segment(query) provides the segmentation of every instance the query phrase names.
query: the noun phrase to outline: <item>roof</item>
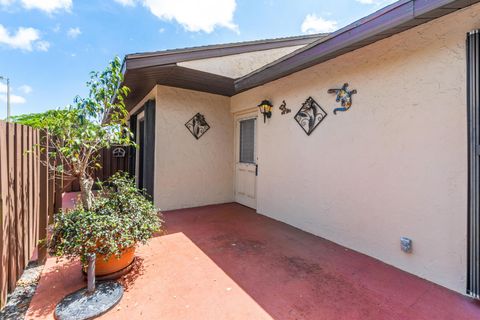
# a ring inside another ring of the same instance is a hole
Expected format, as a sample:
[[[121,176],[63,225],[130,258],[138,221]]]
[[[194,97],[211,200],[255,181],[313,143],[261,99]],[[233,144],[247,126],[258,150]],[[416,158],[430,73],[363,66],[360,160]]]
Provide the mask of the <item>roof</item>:
[[[327,32],[322,34],[316,34],[306,35],[287,37],[249,41],[217,44],[193,47],[164,50],[151,52],[135,53],[126,55],[126,60],[130,60],[144,58],[158,57],[162,59],[169,59],[166,57],[172,57],[177,62],[208,58],[254,51],[265,50],[288,46],[302,45],[310,43],[327,36]]]
[[[326,36],[326,34],[316,34],[299,36],[232,43],[152,52],[130,54],[125,57],[123,64],[124,84],[130,88],[131,92],[126,101],[127,106],[131,107],[138,103],[156,84],[160,84],[195,90],[230,96],[235,94],[234,79],[227,77],[180,66],[178,64],[182,62],[196,60],[226,56],[257,51],[269,50],[278,48],[289,47],[308,44]]]
[[[333,33],[271,63],[266,65],[235,81],[235,89],[236,93],[244,91],[291,74],[365,46],[448,14],[476,3],[480,2],[480,0],[400,0]]]
[[[480,0],[400,0],[333,33],[226,44],[144,53],[130,54],[125,57],[124,64],[125,85],[131,88],[132,92],[127,100],[127,105],[131,106],[139,102],[156,84],[161,84],[229,96],[242,92],[326,61],[443,16],[476,3]],[[179,62],[203,59],[256,51],[299,45],[305,46],[238,79],[234,79],[214,74],[178,66]]]

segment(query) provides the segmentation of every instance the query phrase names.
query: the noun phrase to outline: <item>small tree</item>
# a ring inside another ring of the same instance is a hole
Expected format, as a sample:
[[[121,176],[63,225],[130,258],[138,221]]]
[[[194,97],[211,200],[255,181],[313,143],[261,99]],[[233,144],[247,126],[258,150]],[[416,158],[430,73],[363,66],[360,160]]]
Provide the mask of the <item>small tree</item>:
[[[93,176],[94,171],[100,166],[98,162],[98,151],[116,144],[127,145],[133,145],[132,134],[127,125],[128,112],[123,101],[129,92],[129,88],[122,85],[123,78],[120,59],[116,56],[103,72],[91,72],[90,79],[86,84],[89,90],[88,97],[84,98],[77,96],[74,100],[74,104],[64,109],[48,111],[40,114],[33,114],[16,117],[13,120],[21,123],[48,130],[50,136],[49,147],[52,151],[51,156],[61,160],[62,165],[50,166],[51,170],[60,175],[72,178],[78,178],[80,184],[82,205],[85,210],[91,209],[93,199],[92,188],[94,183]]]

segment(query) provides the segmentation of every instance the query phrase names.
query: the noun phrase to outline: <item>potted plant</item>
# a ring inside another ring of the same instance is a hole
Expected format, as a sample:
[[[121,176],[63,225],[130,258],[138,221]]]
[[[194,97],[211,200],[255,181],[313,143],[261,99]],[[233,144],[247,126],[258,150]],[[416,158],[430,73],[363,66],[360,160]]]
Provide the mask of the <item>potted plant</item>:
[[[88,258],[92,253],[96,253],[95,270],[96,276],[104,276],[114,274],[119,275],[120,271],[124,270],[132,263],[136,246],[141,243],[146,243],[153,234],[161,229],[163,222],[161,215],[149,199],[145,196],[144,192],[136,188],[134,180],[125,173],[116,173],[105,183],[100,184],[100,189],[92,199],[91,208],[85,209],[81,204],[71,210],[61,212],[56,215],[51,237],[48,245],[50,254],[59,257],[75,258],[79,256],[85,268],[88,262]]]

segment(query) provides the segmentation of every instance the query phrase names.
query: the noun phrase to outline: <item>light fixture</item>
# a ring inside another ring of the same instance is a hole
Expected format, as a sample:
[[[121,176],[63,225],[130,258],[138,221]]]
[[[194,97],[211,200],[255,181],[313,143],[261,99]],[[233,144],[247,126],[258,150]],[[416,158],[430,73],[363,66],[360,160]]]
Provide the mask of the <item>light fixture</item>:
[[[265,115],[264,116],[264,123],[266,122],[266,118],[270,118],[272,114],[273,105],[272,104],[269,100],[263,100],[258,106],[260,110],[261,114]]]

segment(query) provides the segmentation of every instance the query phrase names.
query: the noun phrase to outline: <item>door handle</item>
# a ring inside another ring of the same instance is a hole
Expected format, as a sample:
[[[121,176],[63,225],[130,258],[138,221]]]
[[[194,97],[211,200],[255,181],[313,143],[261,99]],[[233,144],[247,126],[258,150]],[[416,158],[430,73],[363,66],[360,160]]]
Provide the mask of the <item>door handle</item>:
[[[255,171],[255,176],[258,176],[258,164],[256,164]]]

